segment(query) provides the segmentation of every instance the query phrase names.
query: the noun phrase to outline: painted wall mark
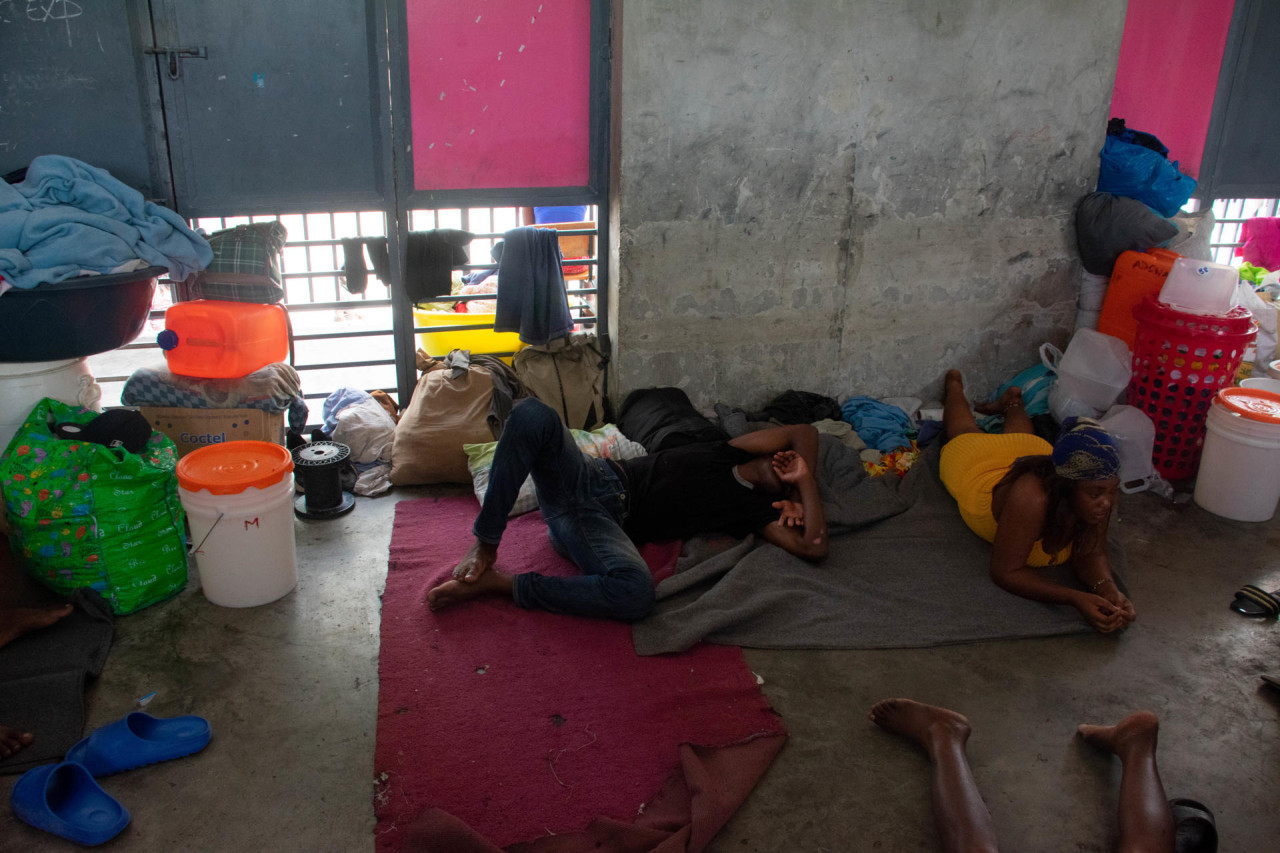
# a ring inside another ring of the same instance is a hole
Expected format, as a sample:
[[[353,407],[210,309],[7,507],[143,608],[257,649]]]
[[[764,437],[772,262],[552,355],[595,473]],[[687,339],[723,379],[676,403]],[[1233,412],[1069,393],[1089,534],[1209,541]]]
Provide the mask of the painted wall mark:
[[[1110,117],[1125,118],[1127,127],[1153,133],[1170,149],[1170,160],[1179,160],[1181,171],[1198,178],[1224,50],[1235,0],[1129,0],[1112,98]]]
[[[508,2],[498,6],[473,0],[410,0],[407,11],[413,163],[416,189],[466,189],[529,186],[580,186],[589,182],[590,0],[564,0],[545,9],[537,2]]]

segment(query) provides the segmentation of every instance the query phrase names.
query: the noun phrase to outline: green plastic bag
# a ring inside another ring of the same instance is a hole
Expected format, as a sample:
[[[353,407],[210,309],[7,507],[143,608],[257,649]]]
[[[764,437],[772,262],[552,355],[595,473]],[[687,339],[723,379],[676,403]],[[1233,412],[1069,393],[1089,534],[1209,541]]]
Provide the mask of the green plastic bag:
[[[141,455],[88,442],[58,438],[52,424],[66,422],[87,423],[100,413],[45,398],[35,406],[0,458],[0,479],[13,551],[29,574],[61,595],[86,586],[97,590],[111,605],[115,614],[128,614],[172,596],[184,588],[187,581],[184,516],[177,493],[176,448],[170,439],[155,430]]]

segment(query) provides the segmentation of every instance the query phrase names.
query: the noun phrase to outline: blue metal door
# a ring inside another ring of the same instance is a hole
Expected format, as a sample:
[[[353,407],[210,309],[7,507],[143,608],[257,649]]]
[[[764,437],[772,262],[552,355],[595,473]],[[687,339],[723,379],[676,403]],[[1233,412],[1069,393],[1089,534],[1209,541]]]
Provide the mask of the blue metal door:
[[[45,0],[36,4],[18,0],[0,0],[0,176],[25,167],[37,156],[47,154],[71,156],[106,170],[150,199],[172,206],[173,200],[163,134],[154,61],[143,52],[151,43],[151,23],[144,3],[133,0]]]
[[[385,3],[380,0],[359,3],[274,0],[270,3],[166,0],[153,6],[160,81],[178,209],[187,217],[331,209],[384,209],[390,189],[389,121],[385,108],[386,50]]]

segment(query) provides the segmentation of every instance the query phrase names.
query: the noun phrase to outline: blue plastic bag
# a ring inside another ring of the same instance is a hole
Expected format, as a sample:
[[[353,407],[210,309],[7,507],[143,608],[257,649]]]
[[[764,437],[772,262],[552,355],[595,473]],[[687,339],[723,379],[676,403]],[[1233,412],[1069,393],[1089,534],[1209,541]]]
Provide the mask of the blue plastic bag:
[[[1056,380],[1056,375],[1048,367],[1041,363],[1025,369],[999,387],[992,396],[992,400],[998,400],[1005,391],[1012,387],[1018,387],[1022,390],[1023,408],[1029,417],[1049,412],[1048,400],[1050,392]],[[987,432],[999,432],[1004,422],[1003,415],[985,415],[977,417],[978,427]]]
[[[1101,152],[1100,171],[1097,190],[1139,200],[1155,210],[1164,217],[1173,217],[1190,198],[1196,187],[1196,181],[1179,171],[1177,161],[1170,161],[1150,148],[1126,142],[1115,136],[1108,135]]]

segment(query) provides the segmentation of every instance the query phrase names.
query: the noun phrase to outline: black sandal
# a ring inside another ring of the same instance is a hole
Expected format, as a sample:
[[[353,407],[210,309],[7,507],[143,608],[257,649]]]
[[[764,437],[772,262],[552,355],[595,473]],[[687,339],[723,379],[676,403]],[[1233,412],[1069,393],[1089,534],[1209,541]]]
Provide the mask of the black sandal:
[[[1231,609],[1248,617],[1276,619],[1280,615],[1280,590],[1269,593],[1253,585],[1246,585],[1235,593],[1235,597],[1231,605]]]
[[[1175,853],[1216,853],[1218,846],[1218,839],[1215,819],[1208,807],[1197,801],[1183,798],[1176,798],[1169,801],[1175,825]]]

